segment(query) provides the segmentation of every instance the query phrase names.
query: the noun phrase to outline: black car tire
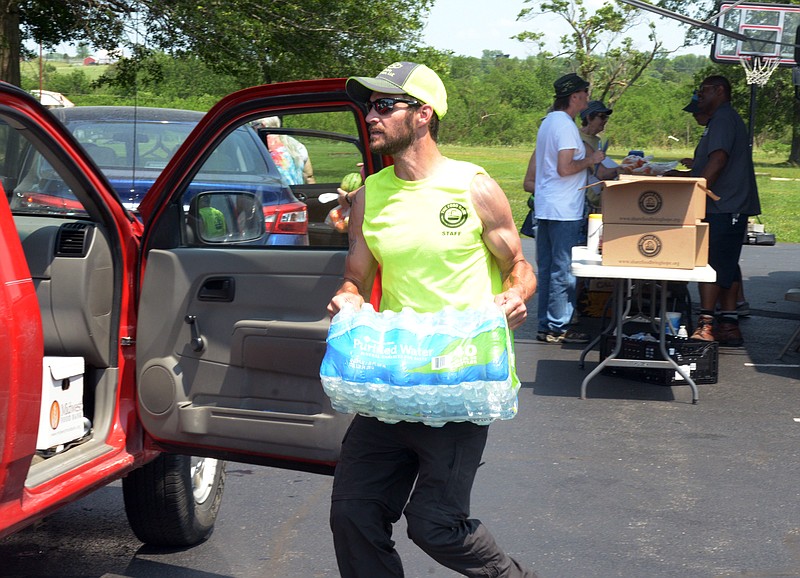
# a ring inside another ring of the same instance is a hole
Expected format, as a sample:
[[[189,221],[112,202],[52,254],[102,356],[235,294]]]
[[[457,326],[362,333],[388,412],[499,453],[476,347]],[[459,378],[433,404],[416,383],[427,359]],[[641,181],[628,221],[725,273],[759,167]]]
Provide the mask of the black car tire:
[[[221,504],[225,478],[225,462],[208,458],[193,458],[189,456],[169,454],[161,454],[158,458],[131,473],[122,480],[124,503],[129,523],[136,537],[144,543],[156,546],[177,547],[190,546],[202,542],[210,536]]]

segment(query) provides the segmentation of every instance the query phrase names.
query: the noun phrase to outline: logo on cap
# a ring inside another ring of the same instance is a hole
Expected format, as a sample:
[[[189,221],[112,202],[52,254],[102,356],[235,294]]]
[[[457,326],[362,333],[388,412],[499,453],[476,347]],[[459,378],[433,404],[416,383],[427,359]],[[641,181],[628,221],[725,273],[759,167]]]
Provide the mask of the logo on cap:
[[[379,77],[384,76],[393,77],[396,71],[402,69],[405,63],[397,62],[392,64],[391,64],[384,69],[378,76]]]
[[[468,215],[466,207],[459,203],[449,203],[442,208],[439,215],[440,221],[445,227],[452,228],[456,228],[461,226],[466,222]]]

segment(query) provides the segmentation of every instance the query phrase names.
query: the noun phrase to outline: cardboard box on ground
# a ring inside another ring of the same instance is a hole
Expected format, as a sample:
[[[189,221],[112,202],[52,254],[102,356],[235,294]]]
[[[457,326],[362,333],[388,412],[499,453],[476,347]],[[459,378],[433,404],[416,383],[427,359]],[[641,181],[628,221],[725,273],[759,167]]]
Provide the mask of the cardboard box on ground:
[[[83,357],[53,357],[45,356],[43,360],[42,397],[39,426],[36,446],[37,450],[46,450],[81,438],[84,433],[83,388],[84,361]]]
[[[707,265],[708,245],[708,234],[707,225],[699,222],[705,215],[707,189],[705,179],[676,177],[645,177],[622,175],[618,181],[606,181],[602,197],[603,232],[602,253],[602,264],[608,266],[650,267],[690,269]]]
[[[595,318],[603,317],[610,318],[612,313],[611,309],[608,305],[614,286],[614,281],[610,279],[594,278],[578,279],[578,282],[582,284],[577,305],[578,311],[581,316]]]

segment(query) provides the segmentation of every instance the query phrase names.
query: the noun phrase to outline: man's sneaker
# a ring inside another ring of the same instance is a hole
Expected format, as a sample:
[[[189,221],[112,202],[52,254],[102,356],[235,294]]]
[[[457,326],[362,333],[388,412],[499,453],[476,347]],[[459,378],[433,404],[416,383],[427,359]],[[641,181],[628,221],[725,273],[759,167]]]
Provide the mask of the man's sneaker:
[[[692,339],[706,341],[715,341],[714,328],[713,326],[714,318],[708,315],[699,315],[698,324],[691,337]]]
[[[589,343],[591,337],[587,334],[583,333],[570,329],[560,336],[563,342],[563,343],[584,344]]]
[[[720,322],[715,332],[716,340],[719,342],[720,346],[731,347],[741,347],[744,342],[738,323]]]
[[[559,344],[563,342],[563,334],[557,334],[553,332],[549,331],[538,331],[536,336],[536,340],[540,342],[551,344]]]
[[[570,329],[563,333],[538,331],[536,337],[537,341],[545,342],[549,344],[576,343],[581,344],[590,342],[590,337],[586,334],[575,331]]]

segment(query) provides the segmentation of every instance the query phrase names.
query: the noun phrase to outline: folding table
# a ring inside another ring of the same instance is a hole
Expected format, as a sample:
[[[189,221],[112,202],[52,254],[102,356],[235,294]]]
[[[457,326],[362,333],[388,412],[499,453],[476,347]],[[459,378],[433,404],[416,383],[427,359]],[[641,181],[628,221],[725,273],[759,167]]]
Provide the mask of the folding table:
[[[712,267],[708,266],[684,269],[611,266],[603,266],[601,255],[590,251],[584,246],[577,246],[572,249],[571,272],[577,277],[588,277],[612,279],[614,283],[612,298],[613,314],[611,324],[582,351],[579,365],[583,368],[585,356],[600,342],[604,335],[615,335],[614,347],[610,354],[583,379],[580,398],[585,400],[588,383],[606,367],[626,367],[674,369],[692,389],[692,403],[696,404],[698,400],[698,388],[688,371],[676,363],[669,355],[666,348],[667,306],[667,284],[671,281],[700,282],[716,282],[716,273]],[[636,280],[650,281],[660,285],[660,296],[657,318],[658,322],[659,347],[663,360],[635,359],[624,359],[618,358],[623,342],[623,326],[629,318],[630,306],[630,292],[625,291]]]

